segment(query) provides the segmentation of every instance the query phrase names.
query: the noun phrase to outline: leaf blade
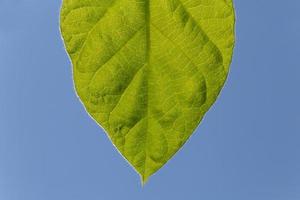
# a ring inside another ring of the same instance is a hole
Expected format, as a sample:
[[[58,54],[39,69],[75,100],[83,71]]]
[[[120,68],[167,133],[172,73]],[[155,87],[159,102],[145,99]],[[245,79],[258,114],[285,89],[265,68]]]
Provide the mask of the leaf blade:
[[[156,0],[91,0],[64,0],[61,13],[61,29],[67,50],[71,58],[73,66],[74,81],[77,93],[89,113],[105,130],[115,146],[141,176],[144,182],[170,159],[182,146],[192,134],[221,91],[228,73],[234,44],[234,13],[232,1],[218,0],[213,1],[189,0],[170,0],[166,1]]]

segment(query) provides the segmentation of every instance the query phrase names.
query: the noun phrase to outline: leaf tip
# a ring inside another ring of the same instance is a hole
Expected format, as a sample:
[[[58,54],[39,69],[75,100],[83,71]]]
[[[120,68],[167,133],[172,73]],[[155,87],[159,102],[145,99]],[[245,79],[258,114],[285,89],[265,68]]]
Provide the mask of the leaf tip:
[[[142,187],[144,187],[147,182],[148,182],[149,178],[150,177],[142,174],[140,174],[141,182]]]

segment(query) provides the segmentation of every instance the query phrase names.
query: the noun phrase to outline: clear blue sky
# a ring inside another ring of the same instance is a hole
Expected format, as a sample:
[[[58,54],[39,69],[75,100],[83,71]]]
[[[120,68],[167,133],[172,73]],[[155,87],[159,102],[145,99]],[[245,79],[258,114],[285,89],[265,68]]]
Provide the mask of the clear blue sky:
[[[185,146],[166,166],[153,176],[145,187],[141,187],[139,177],[113,147],[104,133],[87,114],[73,91],[70,63],[64,49],[58,27],[59,11],[61,0],[0,0],[0,200],[170,200],[300,200],[300,29],[300,0],[235,0],[237,16],[237,40],[231,72],[227,83],[218,101],[209,112],[202,124]]]

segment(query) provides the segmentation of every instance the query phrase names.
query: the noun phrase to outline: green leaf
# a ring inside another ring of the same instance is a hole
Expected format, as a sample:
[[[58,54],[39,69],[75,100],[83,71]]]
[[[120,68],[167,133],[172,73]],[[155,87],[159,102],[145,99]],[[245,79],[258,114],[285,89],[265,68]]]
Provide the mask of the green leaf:
[[[143,182],[164,165],[182,146],[192,134],[199,124],[205,114],[215,101],[223,86],[229,70],[234,44],[234,13],[232,0],[63,0],[61,15],[61,30],[65,45],[73,64],[73,74],[76,91],[86,109],[93,119],[103,127],[111,140],[120,152],[141,176]]]

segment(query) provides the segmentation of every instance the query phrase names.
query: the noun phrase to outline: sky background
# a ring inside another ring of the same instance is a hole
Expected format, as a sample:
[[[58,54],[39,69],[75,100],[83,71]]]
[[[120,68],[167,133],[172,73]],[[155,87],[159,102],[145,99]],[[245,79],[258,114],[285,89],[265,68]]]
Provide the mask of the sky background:
[[[118,153],[102,130],[87,114],[74,93],[71,72],[71,67],[60,36],[58,20],[61,0],[0,0],[0,200],[167,200],[300,200],[300,194],[300,21],[300,0],[235,0],[237,19],[236,35],[237,41],[230,75],[221,96],[206,116],[202,124],[180,152],[142,188],[137,174]]]

